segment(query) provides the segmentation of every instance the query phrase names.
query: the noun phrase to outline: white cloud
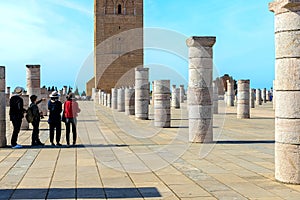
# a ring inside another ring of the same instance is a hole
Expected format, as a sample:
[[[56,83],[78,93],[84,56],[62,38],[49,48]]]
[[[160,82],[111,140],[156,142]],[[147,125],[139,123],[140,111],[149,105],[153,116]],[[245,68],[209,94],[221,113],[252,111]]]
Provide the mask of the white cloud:
[[[93,16],[93,10],[89,9],[85,6],[81,5],[77,3],[74,3],[74,1],[66,0],[48,0],[48,2],[56,5],[62,6],[66,8],[76,10],[92,18]]]

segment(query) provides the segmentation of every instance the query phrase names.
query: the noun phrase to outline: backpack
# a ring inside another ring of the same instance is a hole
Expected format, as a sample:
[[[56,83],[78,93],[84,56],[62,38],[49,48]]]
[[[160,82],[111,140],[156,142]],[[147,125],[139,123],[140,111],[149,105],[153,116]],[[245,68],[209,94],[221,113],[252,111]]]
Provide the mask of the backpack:
[[[32,123],[34,118],[33,112],[32,109],[31,105],[28,109],[26,114],[25,117],[28,123]]]

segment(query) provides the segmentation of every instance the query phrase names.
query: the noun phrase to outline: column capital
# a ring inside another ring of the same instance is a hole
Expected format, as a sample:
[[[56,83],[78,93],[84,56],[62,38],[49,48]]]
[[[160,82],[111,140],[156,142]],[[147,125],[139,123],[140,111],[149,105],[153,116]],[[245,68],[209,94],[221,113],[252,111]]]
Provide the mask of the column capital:
[[[139,67],[135,68],[135,71],[149,71],[149,68],[146,68]]]
[[[269,9],[270,11],[276,13],[274,14],[281,13],[289,11],[299,11],[300,9],[300,0],[276,0],[273,2],[269,3]]]
[[[216,37],[210,36],[203,37],[197,36],[193,36],[189,38],[188,38],[186,42],[186,43],[188,47],[200,47],[198,46],[207,47],[213,47],[213,45],[214,45],[216,41]]]
[[[40,68],[40,65],[26,65],[27,68]]]
[[[250,84],[250,80],[248,79],[246,80],[238,80],[238,84],[242,84],[245,83]]]

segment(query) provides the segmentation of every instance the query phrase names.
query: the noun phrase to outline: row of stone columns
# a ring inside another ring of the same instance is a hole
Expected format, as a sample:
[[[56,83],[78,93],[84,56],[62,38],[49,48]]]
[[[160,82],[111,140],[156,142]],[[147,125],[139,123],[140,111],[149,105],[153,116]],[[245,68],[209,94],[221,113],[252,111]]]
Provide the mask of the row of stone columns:
[[[149,68],[135,68],[135,74],[136,79],[135,82],[135,88],[112,88],[111,93],[111,100],[110,95],[100,91],[94,90],[94,97],[97,101],[97,95],[100,104],[110,107],[110,106],[103,102],[110,102],[111,102],[111,109],[116,110],[119,112],[125,112],[126,115],[135,115],[136,120],[144,120],[148,119],[149,105],[149,95],[150,91],[149,82]],[[180,102],[184,101],[185,93],[184,86],[180,84],[180,88],[176,88],[176,85],[173,85],[172,95],[172,99],[170,102],[170,80],[157,80],[153,82],[153,90],[154,124],[157,127],[170,127],[171,123],[171,114],[170,109],[172,103],[174,108],[180,108]]]

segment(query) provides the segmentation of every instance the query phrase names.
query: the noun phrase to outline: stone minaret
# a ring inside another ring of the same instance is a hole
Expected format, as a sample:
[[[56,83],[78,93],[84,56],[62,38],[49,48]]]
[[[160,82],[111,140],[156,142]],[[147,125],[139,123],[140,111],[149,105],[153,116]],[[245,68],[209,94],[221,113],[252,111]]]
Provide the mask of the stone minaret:
[[[135,73],[134,68],[143,65],[143,0],[127,0],[123,1],[113,0],[94,0],[94,37],[95,59],[95,87],[109,93],[111,92],[111,88],[117,88],[125,86],[130,86],[134,85],[134,77]],[[106,43],[104,42],[110,40]]]

